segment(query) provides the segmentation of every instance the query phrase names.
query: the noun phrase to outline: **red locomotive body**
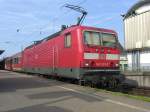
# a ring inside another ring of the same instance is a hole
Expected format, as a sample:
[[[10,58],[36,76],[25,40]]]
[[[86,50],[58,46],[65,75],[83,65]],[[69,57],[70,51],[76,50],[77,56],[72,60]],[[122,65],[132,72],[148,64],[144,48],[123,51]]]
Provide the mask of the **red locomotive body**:
[[[12,56],[12,57],[6,59],[5,69],[9,70],[18,71],[22,71],[32,73],[44,74],[62,77],[67,78],[75,79],[84,81],[91,82],[95,84],[99,84],[101,83],[105,85],[111,85],[109,86],[115,85],[120,82],[122,81],[123,77],[120,73],[119,68],[119,58],[120,52],[118,47],[117,46],[118,44],[117,33],[111,30],[89,27],[77,25],[78,26],[73,26],[65,29],[50,36],[42,40],[38,41],[32,45],[28,47],[22,52]]]
[[[23,66],[22,66],[24,71],[27,72],[35,73],[44,74],[54,75],[62,77],[75,79],[88,81],[92,81],[92,83],[98,83],[105,80],[107,82],[111,81],[111,83],[113,78],[115,82],[115,83],[119,81],[121,76],[119,72],[119,56],[120,52],[118,48],[117,47],[117,43],[118,41],[116,32],[110,30],[91,27],[82,26],[78,25],[80,26],[73,26],[66,29],[62,31],[56,33],[26,48],[23,52],[23,58],[22,62]]]

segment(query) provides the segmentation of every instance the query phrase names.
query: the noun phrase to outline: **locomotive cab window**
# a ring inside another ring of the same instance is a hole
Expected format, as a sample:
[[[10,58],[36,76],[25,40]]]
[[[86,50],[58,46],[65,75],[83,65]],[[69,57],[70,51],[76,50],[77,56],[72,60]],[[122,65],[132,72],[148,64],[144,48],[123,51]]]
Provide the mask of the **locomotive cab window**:
[[[71,47],[71,40],[72,36],[71,38],[71,33],[69,33],[65,35],[65,47],[67,48]]]
[[[104,33],[97,32],[91,31],[85,31],[84,34],[84,42],[86,45],[99,46],[114,47],[116,46],[117,40],[115,35],[114,34]]]
[[[100,34],[99,32],[87,31],[85,31],[84,34],[84,42],[86,45],[90,45],[99,46],[101,45],[101,41]]]
[[[102,34],[102,38],[103,46],[112,47],[116,46],[117,40],[116,41],[116,36],[112,34],[102,33],[101,36]]]

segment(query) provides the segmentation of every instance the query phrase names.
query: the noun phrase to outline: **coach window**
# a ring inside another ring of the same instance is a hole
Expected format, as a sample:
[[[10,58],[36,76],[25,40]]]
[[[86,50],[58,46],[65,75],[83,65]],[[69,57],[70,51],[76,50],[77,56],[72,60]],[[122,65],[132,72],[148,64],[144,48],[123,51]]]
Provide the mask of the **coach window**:
[[[15,63],[16,65],[16,58],[15,58],[12,60],[14,65]]]
[[[15,58],[15,64],[17,64],[17,58]]]
[[[20,60],[19,56],[17,59],[18,59],[18,65],[20,61]]]
[[[17,58],[15,58],[15,64],[17,64]]]
[[[16,64],[20,63],[19,62],[19,58],[16,58]]]
[[[13,60],[13,64],[18,64],[19,63],[19,59],[18,58],[14,58]]]
[[[67,48],[71,47],[71,33],[69,33],[65,35],[65,47]]]

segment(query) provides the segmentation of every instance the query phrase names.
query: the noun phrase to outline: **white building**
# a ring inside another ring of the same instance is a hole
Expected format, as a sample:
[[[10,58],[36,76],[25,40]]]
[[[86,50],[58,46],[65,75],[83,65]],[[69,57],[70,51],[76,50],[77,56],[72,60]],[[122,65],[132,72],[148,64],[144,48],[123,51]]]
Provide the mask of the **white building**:
[[[150,0],[141,0],[132,7],[129,10],[124,17],[124,21],[125,39],[125,49],[127,50],[128,54],[127,53],[128,61],[128,66],[130,70],[137,71],[150,71]]]

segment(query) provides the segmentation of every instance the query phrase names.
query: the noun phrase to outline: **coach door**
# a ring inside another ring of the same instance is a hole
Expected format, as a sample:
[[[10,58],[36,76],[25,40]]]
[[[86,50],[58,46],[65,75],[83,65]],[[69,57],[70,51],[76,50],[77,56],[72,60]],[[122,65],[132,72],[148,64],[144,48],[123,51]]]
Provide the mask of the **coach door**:
[[[13,59],[10,59],[10,64],[9,67],[10,65],[10,70],[13,70]]]
[[[58,61],[58,48],[59,47],[55,46],[53,48],[53,73],[57,73],[56,72]]]

